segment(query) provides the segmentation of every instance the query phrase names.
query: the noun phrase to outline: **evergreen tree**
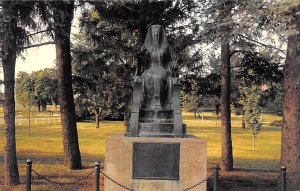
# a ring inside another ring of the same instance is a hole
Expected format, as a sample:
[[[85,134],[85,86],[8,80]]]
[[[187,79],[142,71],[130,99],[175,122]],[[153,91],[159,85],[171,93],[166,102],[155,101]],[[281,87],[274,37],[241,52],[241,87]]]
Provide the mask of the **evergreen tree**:
[[[198,30],[199,25],[190,25],[195,19],[192,15],[192,10],[196,10],[197,6],[193,0],[185,1],[150,1],[145,0],[138,2],[125,2],[121,3],[105,2],[91,2],[93,6],[92,9],[86,9],[80,21],[84,37],[80,39],[87,41],[81,44],[87,48],[76,48],[75,53],[78,67],[79,59],[82,65],[85,61],[84,71],[94,71],[94,76],[99,76],[96,78],[106,79],[105,74],[109,73],[118,74],[118,71],[112,68],[118,68],[122,71],[128,71],[125,79],[121,74],[117,75],[122,82],[126,82],[131,81],[134,74],[132,69],[136,68],[136,75],[141,75],[144,60],[140,50],[145,38],[148,26],[152,24],[159,24],[166,28],[171,46],[174,49],[176,57],[174,58],[183,68],[196,63],[200,59],[197,51],[191,55],[189,52],[197,42],[197,36],[187,32],[189,30],[193,31]],[[115,83],[110,83],[107,87],[106,83],[102,83],[101,87],[95,95],[98,95],[106,91],[106,89],[112,86],[118,90],[120,86]],[[131,91],[127,91],[124,95],[127,99],[122,99],[124,103],[122,108],[128,107],[130,103]],[[98,59],[93,60],[83,55],[88,55],[87,50],[91,55],[97,53],[94,57]],[[77,70],[78,75],[84,76],[86,72]],[[99,105],[95,108],[98,108],[101,101],[95,101],[91,101]],[[103,100],[103,97],[99,96],[97,100]],[[128,84],[122,87],[128,89]]]
[[[277,10],[278,17],[282,19],[282,16],[289,21],[287,27],[289,30],[287,53],[284,69],[284,91],[283,114],[283,126],[282,130],[281,151],[281,163],[287,166],[287,180],[288,181],[287,188],[288,191],[300,190],[300,154],[299,156],[300,148],[300,111],[300,80],[299,76],[300,70],[300,22],[300,18],[299,14],[300,8],[300,2],[294,1],[289,1],[285,4],[281,4],[278,8],[285,10],[282,12]]]
[[[3,69],[4,79],[4,169],[5,185],[15,185],[19,183],[19,176],[17,163],[16,150],[15,125],[15,100],[14,96],[15,70],[16,58],[22,47],[28,43],[28,38],[26,28],[36,28],[31,16],[34,9],[35,2],[11,1],[1,1],[0,16],[0,23],[2,27],[0,29],[0,56]]]
[[[250,52],[257,52],[259,47],[263,47],[272,53],[276,47],[266,44],[260,43],[257,39],[261,37],[265,28],[264,27],[265,17],[264,19],[265,7],[265,2],[237,0],[208,1],[204,0],[200,1],[205,5],[202,10],[204,17],[201,21],[204,23],[204,29],[199,32],[202,39],[208,44],[212,42],[214,44],[213,48],[220,47],[221,49],[221,70],[220,74],[221,78],[221,96],[222,144],[222,163],[225,171],[229,171],[233,169],[232,141],[231,138],[231,111],[230,107],[231,77],[232,60],[234,56],[246,55]]]
[[[72,80],[71,58],[70,45],[71,47],[70,40],[71,26],[74,14],[74,1],[55,1],[51,3],[53,11],[54,36],[56,51],[56,62],[58,85],[58,93],[59,97],[60,109],[62,128],[63,142],[64,152],[64,164],[71,169],[82,169],[81,156],[79,147],[75,108],[73,93]]]
[[[98,34],[106,35],[107,38],[120,42],[119,46],[125,45],[126,54],[131,55],[132,57],[133,64],[135,64],[137,69],[137,75],[140,75],[142,69],[143,61],[142,54],[140,54],[140,50],[146,36],[148,26],[156,24],[162,25],[166,30],[170,44],[174,51],[175,58],[180,66],[186,66],[191,64],[186,62],[186,51],[192,49],[194,45],[198,43],[198,38],[195,32],[199,30],[199,25],[196,21],[196,17],[191,13],[197,11],[198,5],[195,0],[179,1],[180,0],[173,1],[169,0],[165,1],[155,1],[143,0],[141,1],[130,1],[121,3],[105,2],[107,1],[99,2],[91,2],[94,4],[95,10],[104,21],[109,22],[112,27],[107,27]],[[93,34],[94,29],[97,24],[97,20],[91,22],[87,19],[83,19],[83,21],[87,21],[85,26],[89,27],[89,34]],[[196,63],[199,58],[199,52],[191,53],[194,58],[193,62]],[[124,41],[121,39],[125,36],[129,37],[130,41]],[[119,32],[125,34],[120,37]]]

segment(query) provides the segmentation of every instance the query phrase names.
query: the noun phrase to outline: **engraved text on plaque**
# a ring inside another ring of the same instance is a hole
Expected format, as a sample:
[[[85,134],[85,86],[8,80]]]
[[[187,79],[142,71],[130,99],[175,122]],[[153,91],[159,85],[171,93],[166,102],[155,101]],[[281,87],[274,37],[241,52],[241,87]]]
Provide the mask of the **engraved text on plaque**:
[[[179,171],[180,149],[180,143],[133,143],[133,179],[151,179],[174,180],[179,180]]]

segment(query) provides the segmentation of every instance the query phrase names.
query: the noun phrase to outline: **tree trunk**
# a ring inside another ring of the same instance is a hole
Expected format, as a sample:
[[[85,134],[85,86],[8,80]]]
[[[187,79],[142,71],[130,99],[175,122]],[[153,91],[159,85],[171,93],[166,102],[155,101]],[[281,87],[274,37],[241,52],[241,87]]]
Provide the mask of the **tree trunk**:
[[[54,98],[52,98],[51,101],[55,108],[55,112],[57,112],[57,106],[56,102]]]
[[[231,120],[230,99],[230,56],[229,43],[224,43],[221,47],[221,123],[222,151],[222,163],[224,171],[229,171],[233,170],[233,158],[232,149],[231,128]]]
[[[242,129],[246,129],[246,125],[244,117],[242,119]]]
[[[29,109],[28,113],[29,111],[28,116],[28,133],[30,137],[30,129],[31,125],[30,127],[31,123],[31,106],[30,107]]]
[[[281,151],[281,163],[287,166],[287,191],[293,191],[300,190],[300,74],[300,34],[288,37],[287,57],[286,58],[284,72],[284,92],[283,115],[283,126],[282,130]],[[300,22],[299,17],[296,21],[298,31],[300,31]]]
[[[96,127],[97,128],[101,127],[100,126],[100,122],[99,117],[100,117],[99,113],[99,109],[98,107],[95,111]]]
[[[100,118],[99,114],[97,114],[95,115],[96,119],[96,128],[99,128],[100,127],[100,123],[99,116]]]
[[[140,4],[140,8],[139,13],[140,17],[139,18],[139,44],[141,48],[143,44],[146,37],[147,31],[147,15],[146,11],[147,11],[149,7],[149,3],[148,0],[142,0]],[[136,58],[137,60],[137,64],[136,75],[141,76],[144,69],[143,67],[144,63],[144,55],[142,54],[137,54]]]
[[[41,112],[41,108],[40,99],[38,102],[38,112]]]
[[[62,130],[64,153],[64,164],[72,169],[82,169],[81,156],[79,148],[75,108],[73,93],[72,82],[71,60],[70,47],[70,37],[72,18],[73,20],[74,2],[72,1],[54,1],[54,15],[56,55],[56,61],[58,84],[59,98],[61,118]]]
[[[255,151],[255,149],[256,145],[255,147],[256,136],[257,135],[253,134],[253,148],[252,149],[254,153]]]
[[[16,44],[16,33],[17,23],[16,18],[11,15],[7,15],[11,17],[11,20],[3,24],[6,35],[4,35],[3,45],[2,49],[3,57],[2,62],[4,78],[4,159],[4,167],[5,185],[10,186],[19,184],[19,175],[17,162],[16,151],[15,125],[15,104],[14,93],[15,75],[16,53],[17,49]],[[7,1],[3,1],[3,12],[8,14],[13,13],[13,11],[8,7],[11,6],[11,2]]]
[[[242,115],[242,129],[246,129],[246,125],[245,116],[245,112],[243,108]]]
[[[43,100],[42,103],[42,111],[45,111],[43,112],[47,111],[47,102]]]

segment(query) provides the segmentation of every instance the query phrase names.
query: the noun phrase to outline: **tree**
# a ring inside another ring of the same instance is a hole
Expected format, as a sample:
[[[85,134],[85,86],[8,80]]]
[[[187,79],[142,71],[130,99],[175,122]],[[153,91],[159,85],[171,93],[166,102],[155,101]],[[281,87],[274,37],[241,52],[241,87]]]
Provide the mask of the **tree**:
[[[274,49],[278,50],[279,49],[268,44],[260,43],[258,39],[263,36],[263,31],[266,31],[264,23],[268,20],[264,13],[266,8],[265,2],[254,1],[234,0],[210,1],[203,0],[204,8],[203,15],[207,16],[201,19],[204,24],[204,30],[201,30],[199,34],[202,38],[204,42],[208,43],[212,42],[221,46],[221,62],[222,68],[221,75],[222,91],[221,95],[222,127],[222,162],[225,170],[233,170],[233,159],[232,152],[230,116],[230,79],[231,75],[230,70],[232,63],[231,58],[238,53],[246,51],[247,52],[256,52],[263,48],[266,49],[274,54]]]
[[[260,109],[261,96],[258,87],[254,84],[255,85],[250,85],[242,87],[240,87],[240,91],[242,95],[242,99],[239,100],[239,102],[243,107],[243,116],[245,124],[245,128],[249,129],[253,136],[253,153],[255,150],[255,139],[261,129],[261,123],[259,120],[261,112]]]
[[[17,40],[18,36],[17,31],[18,30],[17,25],[18,22],[16,17],[12,14],[12,10],[14,7],[14,3],[7,1],[3,2],[3,6],[1,11],[2,15],[1,23],[3,27],[1,32],[3,35],[3,39],[1,39],[2,64],[3,68],[4,80],[4,165],[5,185],[15,185],[19,183],[19,176],[17,163],[16,152],[15,124],[15,111],[14,88],[14,82],[15,68],[17,52]],[[7,17],[4,21],[4,14]]]
[[[262,122],[258,121],[258,118],[254,118],[252,124],[251,122],[249,126],[251,127],[249,129],[253,136],[253,140],[252,143],[253,141],[252,151],[255,152],[256,146],[256,137],[259,133],[261,129],[262,124],[260,123]]]
[[[1,37],[0,41],[1,49],[1,61],[3,69],[4,79],[4,149],[4,165],[5,185],[15,185],[19,183],[19,177],[16,154],[15,122],[15,101],[14,97],[15,71],[15,67],[17,54],[21,51],[20,47],[21,47],[28,43],[28,39],[26,35],[26,27],[34,28],[32,20],[30,16],[34,8],[34,2],[5,1],[4,1],[0,10],[1,17],[0,18],[1,27],[0,31]]]
[[[41,70],[31,73],[31,77],[34,81],[34,89],[33,93],[35,97],[35,101],[38,106],[38,110],[41,111],[40,106],[42,106],[42,111],[45,111],[46,109],[47,104],[51,104],[55,106],[55,110],[57,111],[57,107],[58,93],[57,88],[58,90],[56,71],[54,68],[48,68]]]
[[[231,120],[230,97],[230,53],[231,55],[229,41],[230,43],[231,35],[232,15],[231,13],[234,6],[234,2],[230,1],[224,1],[218,9],[219,14],[217,19],[221,20],[222,18],[223,25],[219,27],[220,35],[223,39],[221,41],[221,73],[220,71],[221,80],[220,85],[221,83],[221,130],[222,144],[221,148],[222,152],[222,166],[225,171],[229,171],[233,170],[233,160],[231,132]]]
[[[32,117],[34,113],[34,106],[33,108],[35,101],[33,96],[34,84],[34,83],[30,75],[24,72],[19,72],[17,76],[16,82],[16,86],[15,90],[17,105],[19,115],[20,114],[28,119],[28,134],[30,135],[31,116]]]
[[[60,108],[62,128],[63,141],[64,153],[64,164],[71,169],[78,169],[82,168],[81,160],[81,156],[79,148],[78,135],[76,121],[76,117],[74,99],[73,95],[72,80],[71,60],[70,47],[70,37],[71,27],[74,11],[74,1],[56,1],[52,3],[53,13],[56,53],[56,63],[57,71],[58,87]]]
[[[197,113],[199,116],[200,108],[201,98],[197,96],[193,95],[186,95],[184,100],[184,104],[183,106],[188,109],[188,111],[192,112],[194,113],[194,117],[196,120],[197,116]]]
[[[231,171],[233,168],[233,158],[232,149],[231,128],[231,119],[230,98],[230,57],[229,42],[221,45],[221,129],[222,129],[221,133],[222,141],[222,161],[224,168],[225,171]]]
[[[57,110],[57,98],[58,100],[56,70],[53,68],[47,68],[45,69],[33,72],[30,75],[24,72],[20,72],[17,76],[16,83],[16,98],[19,104],[23,105],[23,107],[28,106],[29,102],[26,101],[28,96],[26,98],[25,94],[30,94],[31,105],[37,105],[39,111],[41,111],[40,106],[42,106],[42,110],[45,111],[47,105],[52,103]]]
[[[290,6],[287,14],[290,19],[290,29],[296,30],[296,32],[289,35],[288,39],[287,54],[284,69],[284,92],[283,115],[283,126],[282,130],[281,151],[281,163],[287,166],[287,190],[292,191],[300,189],[300,125],[299,127],[300,121],[300,80],[299,76],[300,70],[300,16],[299,17],[300,4],[296,2],[291,1]]]
[[[248,102],[247,100],[249,96],[246,96],[244,89],[249,89],[253,86],[259,87],[259,105],[261,108],[268,104],[268,102],[273,102],[277,98],[278,98],[281,92],[280,84],[282,83],[283,76],[282,65],[282,61],[275,56],[271,55],[265,55],[261,53],[246,51],[242,51],[245,52],[241,55],[239,55],[239,63],[232,67],[232,89],[234,90],[234,94],[232,96],[232,100],[240,100],[237,102],[232,102],[233,107],[237,114],[242,114],[242,127],[246,128],[245,114],[245,110],[247,106]]]
[[[99,128],[100,119],[107,115],[116,111],[124,113],[131,99],[131,88],[130,83],[133,77],[134,70],[133,66],[129,64],[132,59],[132,55],[126,55],[126,52],[120,42],[115,40],[113,41],[102,36],[105,30],[108,28],[118,27],[109,23],[108,23],[99,16],[95,10],[91,10],[86,12],[82,21],[83,23],[90,22],[97,22],[97,25],[93,24],[95,28],[91,27],[92,26],[82,28],[82,35],[76,35],[76,42],[72,50],[73,54],[73,60],[74,82],[75,92],[77,97],[76,102],[81,105],[85,105],[88,107],[89,111],[95,114],[96,124],[96,128]],[[117,29],[114,29],[116,37],[124,42],[129,41],[131,37],[126,35]]]
[[[176,58],[181,65],[188,64],[184,58],[183,54],[195,44],[195,36],[186,32],[187,28],[194,30],[195,26],[187,24],[194,20],[191,16],[191,10],[196,8],[193,0],[183,1],[153,1],[144,0],[137,2],[132,1],[121,3],[116,3],[108,1],[98,2],[90,2],[94,5],[94,9],[84,11],[81,23],[86,39],[91,54],[98,53],[94,62],[88,58],[83,58],[90,63],[90,68],[92,67],[96,71],[100,70],[96,76],[100,76],[102,82],[105,77],[107,70],[111,73],[119,74],[117,79],[127,83],[133,78],[129,78],[133,75],[132,68],[136,68],[136,74],[141,75],[144,58],[141,57],[140,50],[146,36],[147,28],[150,24],[159,24],[165,27],[170,35],[171,42],[177,54]],[[121,105],[122,111],[126,110],[130,102],[130,90],[122,94],[127,98],[122,100]],[[115,67],[120,70],[127,71],[127,76],[123,77],[116,71],[108,68]],[[106,96],[99,96],[100,101],[92,101],[99,105],[95,108],[101,108],[99,106]],[[106,89],[111,86],[101,86],[98,91],[106,92]],[[112,87],[116,87],[116,91],[121,88],[119,84],[112,82]],[[112,102],[108,101],[108,105],[120,105],[120,102]],[[196,56],[188,61],[197,62],[197,61]],[[94,92],[93,97],[102,93],[100,92]],[[87,71],[94,71],[89,69]],[[115,96],[108,96],[112,98]]]
[[[101,18],[107,21],[113,26],[117,25],[119,27],[106,28],[106,31],[101,32],[103,36],[106,35],[112,40],[120,39],[119,43],[124,41],[115,36],[119,35],[118,31],[122,31],[131,37],[130,41],[125,42],[127,48],[127,52],[133,56],[133,64],[136,64],[137,71],[137,75],[141,75],[143,60],[139,50],[144,42],[147,32],[147,28],[149,25],[158,24],[163,26],[166,30],[169,42],[174,51],[176,56],[174,59],[178,61],[178,63],[181,67],[191,64],[185,60],[184,60],[187,50],[192,49],[194,45],[198,42],[196,33],[187,32],[188,30],[193,31],[199,30],[199,24],[195,22],[196,18],[192,16],[192,12],[198,10],[197,2],[193,0],[180,1],[180,0],[173,1],[169,0],[165,1],[155,1],[143,0],[141,1],[130,1],[122,3],[114,3],[110,1],[96,2],[92,2],[95,6],[95,10],[97,11]],[[194,54],[194,59],[189,60],[191,61],[197,62],[197,51]],[[98,22],[93,22],[92,24],[96,24]]]
[[[23,50],[28,48],[54,43],[52,42],[48,42],[35,45],[29,45],[29,39],[37,34],[45,31],[41,31],[31,34],[27,33],[28,28],[36,30],[40,28],[40,25],[36,23],[32,16],[39,16],[45,20],[46,22],[48,14],[46,14],[49,2],[33,1],[5,1],[1,3],[1,25],[3,26],[0,31],[1,35],[1,59],[4,75],[4,86],[5,90],[4,99],[4,117],[5,121],[4,140],[4,163],[5,185],[13,185],[18,184],[19,180],[18,170],[16,156],[15,131],[15,112],[14,89],[14,84],[15,64],[17,53],[19,53]],[[47,29],[46,32],[50,32]]]
[[[15,111],[14,88],[14,81],[16,57],[20,52],[27,48],[50,44],[50,42],[38,44],[39,45],[30,45],[30,39],[37,34],[41,33],[41,31],[33,34],[28,34],[28,29],[38,30],[39,26],[31,16],[43,15],[42,13],[45,7],[41,6],[43,3],[39,1],[3,1],[0,5],[0,21],[1,25],[0,34],[1,34],[0,41],[0,47],[1,45],[0,54],[4,77],[4,118],[5,122],[4,135],[4,165],[5,185],[14,185],[19,183],[19,178],[16,155],[15,130]]]

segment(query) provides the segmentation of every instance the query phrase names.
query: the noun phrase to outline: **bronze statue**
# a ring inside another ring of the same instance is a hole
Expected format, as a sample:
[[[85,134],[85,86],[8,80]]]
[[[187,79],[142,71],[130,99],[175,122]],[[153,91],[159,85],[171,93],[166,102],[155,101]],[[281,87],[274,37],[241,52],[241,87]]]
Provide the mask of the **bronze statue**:
[[[171,99],[171,95],[172,79],[171,80],[172,73],[170,65],[172,62],[172,55],[169,44],[166,37],[165,32],[160,25],[154,25],[150,27],[149,26],[148,31],[142,50],[145,54],[144,72],[142,73],[143,103],[142,107],[150,109],[165,109],[170,108],[169,101]]]
[[[141,71],[141,76],[135,76],[135,80],[133,95],[133,104],[130,122],[127,128],[126,136],[151,136],[182,137],[184,133],[182,127],[182,121],[180,105],[179,87],[179,83],[177,65],[173,58],[172,52],[164,30],[161,25],[153,25],[148,28],[147,36],[141,49],[144,59],[143,67],[137,70]]]

